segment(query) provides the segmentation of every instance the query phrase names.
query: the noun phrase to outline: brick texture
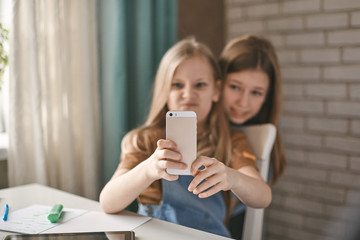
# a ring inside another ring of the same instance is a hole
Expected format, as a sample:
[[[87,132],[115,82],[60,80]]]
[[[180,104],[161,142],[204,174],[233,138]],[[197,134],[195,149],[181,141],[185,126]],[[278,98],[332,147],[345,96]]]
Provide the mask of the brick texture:
[[[344,48],[343,55],[343,61],[346,62],[355,62],[359,63],[360,61],[360,47],[347,47],[349,48]]]
[[[351,84],[349,85],[350,91],[350,98],[356,100],[360,100],[360,84]]]
[[[324,14],[310,15],[305,18],[306,20],[306,28],[311,29],[326,29],[324,28],[331,29],[342,28],[347,26],[348,24],[348,15],[345,13],[337,13],[335,14]]]
[[[322,84],[309,84],[305,85],[305,92],[308,97],[315,97],[331,99],[345,99],[347,96],[347,85],[345,84],[339,84],[333,83],[335,84],[320,83]]]
[[[228,0],[227,40],[246,33],[254,33],[262,35],[272,41],[277,51],[283,79],[283,95],[284,99],[281,131],[284,142],[288,164],[285,172],[278,183],[273,187],[273,202],[265,212],[264,240],[297,239],[346,239],[348,232],[348,224],[352,222],[354,211],[360,207],[360,6],[360,0],[289,0],[279,1],[257,0]]]
[[[340,50],[338,49],[308,49],[300,51],[300,61],[303,63],[339,63],[340,61]]]
[[[283,7],[282,9],[284,14],[288,14],[303,13],[301,12],[307,13],[312,12],[316,12],[320,11],[320,6],[321,8],[320,1],[321,0],[306,0],[304,1],[286,1],[283,3]]]
[[[348,45],[354,44],[358,44],[360,40],[360,29],[351,29],[349,30],[341,30],[330,32],[328,34],[328,41],[329,45],[345,45],[350,44]]]
[[[351,134],[355,135],[359,135],[360,137],[360,120],[354,120],[352,121],[351,122]]]
[[[351,14],[351,25],[356,26],[360,26],[360,12],[355,12]]]
[[[307,128],[312,132],[317,132],[321,133],[326,134],[334,133],[345,134],[348,132],[348,121],[343,119],[333,119],[321,118],[309,117],[307,123]]]
[[[324,0],[324,9],[327,10],[350,10],[358,8],[359,10],[360,6],[360,2],[357,0],[346,0],[342,1],[334,0]]]
[[[325,151],[321,152],[315,151],[317,152],[310,152],[308,153],[307,162],[315,167],[324,168],[329,169],[346,170],[346,169],[348,165],[348,161],[347,157],[341,154],[337,154],[326,152]]]

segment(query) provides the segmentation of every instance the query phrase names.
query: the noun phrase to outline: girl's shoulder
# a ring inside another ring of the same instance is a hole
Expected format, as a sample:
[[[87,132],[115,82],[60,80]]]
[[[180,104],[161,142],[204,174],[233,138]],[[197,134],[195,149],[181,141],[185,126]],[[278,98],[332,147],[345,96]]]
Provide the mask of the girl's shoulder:
[[[231,133],[231,137],[232,145],[244,144],[244,143],[248,144],[247,136],[239,129],[232,129]]]
[[[256,158],[253,154],[246,135],[240,130],[232,130],[231,134],[232,146],[233,161],[232,162],[233,167],[237,169],[243,166],[248,165],[255,166],[253,167],[257,168],[256,163]]]
[[[165,129],[151,127],[143,126],[132,130],[125,135],[122,141],[122,147],[123,151],[129,151],[129,152],[141,150],[148,150],[156,148],[156,144],[157,140],[158,140],[165,137]]]

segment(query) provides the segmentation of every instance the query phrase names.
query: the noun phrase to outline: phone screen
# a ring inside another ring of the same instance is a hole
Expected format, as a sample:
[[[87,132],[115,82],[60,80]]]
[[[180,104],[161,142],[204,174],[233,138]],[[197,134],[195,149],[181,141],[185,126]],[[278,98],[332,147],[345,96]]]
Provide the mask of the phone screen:
[[[184,170],[171,169],[167,169],[168,174],[185,175],[190,175],[190,169],[192,162],[196,159],[197,151],[197,120],[196,113],[192,111],[169,111],[166,115],[166,139],[169,139],[173,141],[177,144],[178,148],[177,150],[182,154],[182,160],[187,164],[188,168]]]

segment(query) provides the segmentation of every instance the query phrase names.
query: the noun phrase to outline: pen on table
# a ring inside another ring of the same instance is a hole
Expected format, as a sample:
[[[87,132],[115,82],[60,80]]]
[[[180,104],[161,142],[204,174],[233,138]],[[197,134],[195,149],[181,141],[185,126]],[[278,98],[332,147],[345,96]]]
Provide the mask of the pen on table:
[[[48,218],[48,220],[52,223],[56,223],[60,218],[62,212],[63,206],[62,204],[57,204],[53,206],[47,218]]]
[[[9,208],[8,204],[5,204],[4,212],[3,217],[3,221],[6,221],[8,217]]]

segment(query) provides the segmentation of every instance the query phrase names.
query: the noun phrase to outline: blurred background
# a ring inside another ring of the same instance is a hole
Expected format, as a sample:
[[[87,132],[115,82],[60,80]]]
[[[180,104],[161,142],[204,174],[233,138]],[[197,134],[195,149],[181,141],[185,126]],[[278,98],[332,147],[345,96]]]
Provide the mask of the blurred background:
[[[8,30],[8,38],[0,38],[8,57],[8,63],[1,77],[0,188],[37,182],[97,200],[99,192],[112,175],[119,162],[121,139],[126,132],[144,122],[150,104],[152,84],[158,64],[164,52],[178,40],[191,35],[205,43],[218,55],[227,41],[244,34],[253,33],[267,37],[275,45],[279,57],[284,85],[284,103],[281,132],[285,142],[288,167],[277,185],[273,186],[273,202],[265,212],[265,239],[344,239],[349,236],[351,222],[360,205],[360,0],[184,0],[141,0],[129,1],[103,0],[52,0],[0,0],[0,21],[3,29]]]

